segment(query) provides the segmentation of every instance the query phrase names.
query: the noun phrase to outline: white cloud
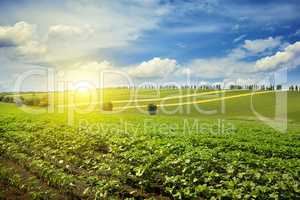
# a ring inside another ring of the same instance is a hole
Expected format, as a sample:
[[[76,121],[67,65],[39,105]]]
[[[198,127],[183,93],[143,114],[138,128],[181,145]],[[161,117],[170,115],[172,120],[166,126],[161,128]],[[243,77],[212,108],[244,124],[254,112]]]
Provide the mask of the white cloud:
[[[49,29],[48,37],[52,38],[53,39],[69,39],[69,37],[81,37],[88,38],[95,33],[95,31],[91,26],[87,25],[81,27],[66,25],[53,25],[55,26],[50,26]]]
[[[49,27],[47,35],[45,40],[47,44],[49,50],[49,54],[50,60],[72,60],[77,58],[75,57],[82,57],[88,52],[95,51],[95,49],[103,44],[99,38],[101,34],[96,34],[95,30],[92,26],[88,25],[67,25],[60,24],[56,25],[53,25]]]
[[[300,29],[299,29],[293,34],[296,36],[300,36]]]
[[[170,34],[178,34],[195,33],[212,33],[219,32],[223,31],[226,27],[225,25],[219,24],[203,24],[201,25],[186,26],[180,27],[170,28],[163,30],[166,32]]]
[[[0,26],[0,48],[3,47],[11,47],[20,45],[32,39],[35,31],[35,26],[22,21],[21,21],[12,26]]]
[[[114,69],[111,63],[105,60],[100,62],[96,61],[92,61],[76,63],[72,68],[79,70],[83,70],[90,71],[99,72],[103,70]]]
[[[249,76],[256,71],[255,67],[255,62],[243,61],[249,56],[254,56],[267,51],[273,49],[282,45],[281,39],[269,37],[270,38],[265,39],[249,40],[245,40],[243,44],[232,50],[224,56],[219,58],[215,57],[204,59],[195,59],[188,63],[187,64],[185,69],[179,69],[177,74],[187,75],[189,72],[191,76],[195,77],[208,79],[229,78],[234,78],[242,76],[246,74]]]
[[[227,77],[239,75],[239,74],[252,71],[251,70],[251,64],[241,61],[235,59],[235,58],[228,56],[221,58],[198,59],[196,59],[187,64],[186,68],[185,69],[181,69],[179,70],[179,74],[186,75],[189,73],[191,77],[210,79],[214,79]]]
[[[109,62],[105,60],[102,61],[88,60],[83,62],[78,62],[74,64],[67,65],[62,69],[63,75],[62,77],[64,81],[67,81],[74,85],[84,83],[97,87],[108,87],[117,86],[132,85],[132,79],[126,74],[126,70],[123,70],[114,66]],[[130,68],[125,68],[128,69]]]
[[[5,54],[10,54],[9,57],[13,60],[23,61],[25,52],[38,55],[41,52],[45,52],[41,46],[47,47],[47,53],[43,62],[51,65],[60,62],[67,62],[81,59],[98,59],[101,49],[120,48],[128,48],[131,43],[139,38],[146,31],[158,28],[163,17],[169,13],[170,9],[168,5],[162,5],[157,1],[150,0],[146,2],[134,1],[108,1],[104,0],[100,2],[95,0],[88,1],[82,0],[77,1],[66,1],[59,5],[48,2],[40,2],[30,3],[25,6],[21,6],[11,7],[9,11],[1,14],[3,18],[10,18],[6,21],[13,21],[21,19],[27,22],[20,22],[15,25],[9,26],[4,26],[0,28],[0,52],[5,47]],[[41,44],[40,48],[37,48],[37,43]],[[36,24],[37,29],[35,32],[35,26],[30,24]],[[12,56],[19,56],[22,55],[19,59]]]
[[[236,43],[244,39],[244,38],[248,35],[245,34],[241,35],[233,40],[234,43]]]
[[[47,46],[43,44],[36,41],[29,41],[23,45],[16,48],[16,52],[15,50],[17,56],[24,57],[35,58],[33,59],[39,58],[47,53]]]
[[[152,59],[151,60],[142,62],[142,63],[135,67],[129,69],[128,71],[129,75],[130,75],[137,78],[160,78],[165,77],[169,75],[176,69],[177,65],[177,64],[176,60],[167,58],[163,59],[158,57],[156,57]]]
[[[250,61],[246,59],[254,56],[261,56],[271,52],[271,50],[278,49],[282,49],[286,44],[278,37],[274,38],[270,37],[265,39],[245,40],[242,44],[231,50],[225,55],[221,57],[214,57],[208,58],[194,59],[184,65],[184,68],[180,68],[176,70],[176,75],[180,77],[181,76],[185,76],[189,74],[189,76],[194,78],[213,79],[238,80],[237,79],[242,77],[244,81],[250,77],[250,78],[247,82],[250,80],[260,80],[264,77],[258,69],[257,65],[261,66],[262,71],[262,65],[266,63],[260,62]],[[291,47],[286,47],[287,50],[291,49]],[[243,34],[241,38],[245,37]],[[294,53],[297,50],[293,50]],[[275,67],[271,69],[275,69]],[[237,39],[241,40],[240,38]]]
[[[140,37],[144,31],[151,30],[157,28],[162,17],[169,12],[169,7],[160,5],[158,1],[149,1],[146,3],[138,1],[125,2],[123,1],[101,1],[101,3],[91,0],[93,1],[69,1],[66,6],[67,14],[63,13],[70,19],[64,23],[72,24],[72,26],[81,27],[88,23],[95,34],[92,42],[87,44],[93,48],[104,48],[125,46]],[[74,30],[71,32],[81,32],[78,30]],[[61,12],[65,12],[62,9]]]
[[[36,60],[44,56],[47,52],[47,46],[41,42],[37,40],[38,38],[36,32],[36,26],[23,21],[21,21],[12,26],[0,26],[0,47],[6,56],[13,60],[22,60],[27,62],[30,59]]]
[[[103,72],[103,70],[115,70],[117,69],[112,66],[112,64],[105,60],[103,61],[88,60],[84,61],[81,61],[69,63],[62,64],[56,67],[64,74],[63,78],[68,81],[76,82],[81,81],[90,81],[94,83],[92,84],[98,84],[100,80],[101,72]]]
[[[267,50],[273,49],[280,46],[281,44],[281,39],[280,37],[272,38],[274,37],[270,37],[265,39],[249,40],[245,40],[243,47],[252,53],[259,53],[263,52]]]
[[[283,67],[293,68],[298,66],[299,64],[300,66],[300,42],[296,42],[296,43],[290,45],[286,47],[283,51],[279,52],[272,56],[268,56],[257,61],[255,66],[258,71],[263,71],[274,70]]]

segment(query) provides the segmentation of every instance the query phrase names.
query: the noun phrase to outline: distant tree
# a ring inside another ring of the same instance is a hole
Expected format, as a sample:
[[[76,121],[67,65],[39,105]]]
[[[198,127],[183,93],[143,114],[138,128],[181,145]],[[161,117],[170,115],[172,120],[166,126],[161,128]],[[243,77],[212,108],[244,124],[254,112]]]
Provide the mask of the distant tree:
[[[24,99],[24,104],[30,106],[39,106],[40,102],[40,99],[39,98],[31,97],[32,98],[28,98]]]
[[[49,106],[48,97],[45,97],[41,99],[39,103],[39,106],[42,107],[48,107]]]
[[[157,105],[153,104],[149,104],[148,107],[148,111],[150,115],[155,115],[157,112]]]
[[[270,85],[265,89],[270,90],[274,90],[274,86],[272,85]]]
[[[277,85],[276,88],[276,90],[282,90],[282,85]]]
[[[113,109],[113,104],[110,102],[106,102],[108,103],[103,103],[102,106],[102,110],[107,111],[112,111]]]
[[[6,96],[3,98],[3,102],[9,103],[13,103],[14,102],[14,98],[9,96]]]
[[[296,85],[295,87],[295,91],[298,91],[298,86]]]

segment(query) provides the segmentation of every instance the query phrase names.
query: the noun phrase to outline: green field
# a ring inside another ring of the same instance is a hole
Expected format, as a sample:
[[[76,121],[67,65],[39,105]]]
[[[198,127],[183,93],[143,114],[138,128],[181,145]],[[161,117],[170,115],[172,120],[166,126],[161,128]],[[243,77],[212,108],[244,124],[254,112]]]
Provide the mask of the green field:
[[[0,199],[8,196],[14,199],[164,199],[300,199],[300,105],[300,92],[272,92],[250,95],[251,91],[243,90],[236,91],[164,90],[154,91],[146,88],[137,92],[129,89],[107,89],[102,91],[95,91],[93,95],[103,97],[92,100],[92,109],[88,111],[89,96],[84,93],[34,93],[22,94],[23,98],[53,96],[53,110],[47,113],[47,108],[34,107],[28,108],[18,107],[14,104],[0,103]],[[275,109],[279,104],[275,97],[283,97],[287,95],[287,129],[283,132],[271,127],[265,122],[259,120],[253,109],[261,115],[271,119],[277,114]],[[114,112],[103,112],[100,108],[101,102],[113,102]],[[157,115],[149,115],[146,108],[150,102],[159,105]],[[40,111],[38,115],[27,112],[31,110]],[[129,94],[135,94],[131,100]],[[70,103],[70,95],[73,99]]]

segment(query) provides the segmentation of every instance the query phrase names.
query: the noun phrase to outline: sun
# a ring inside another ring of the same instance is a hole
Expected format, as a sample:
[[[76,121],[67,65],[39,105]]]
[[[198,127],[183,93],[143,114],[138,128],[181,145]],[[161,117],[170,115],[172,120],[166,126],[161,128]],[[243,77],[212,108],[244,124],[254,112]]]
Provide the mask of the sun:
[[[78,82],[73,86],[73,90],[81,93],[85,93],[89,91],[91,87],[90,84],[89,84],[86,82]]]
[[[79,92],[87,92],[89,89],[90,88],[84,87],[80,87],[76,90]]]

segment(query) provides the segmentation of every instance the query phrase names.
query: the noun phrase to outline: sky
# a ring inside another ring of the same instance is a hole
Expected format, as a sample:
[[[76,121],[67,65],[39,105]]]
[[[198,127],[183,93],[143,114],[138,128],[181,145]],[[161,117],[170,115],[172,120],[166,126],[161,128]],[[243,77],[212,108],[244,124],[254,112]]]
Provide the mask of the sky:
[[[234,1],[224,0],[74,0],[43,0],[39,1],[27,0],[0,0],[0,91],[29,90],[48,90],[52,80],[56,83],[51,89],[58,89],[64,86],[64,81],[75,87],[77,83],[86,81],[97,86],[108,86],[132,84],[184,84],[188,82],[195,84],[221,83],[226,84],[262,84],[266,83],[285,84],[300,84],[300,2],[296,0],[238,0]],[[99,85],[99,79],[104,80],[103,85]]]

